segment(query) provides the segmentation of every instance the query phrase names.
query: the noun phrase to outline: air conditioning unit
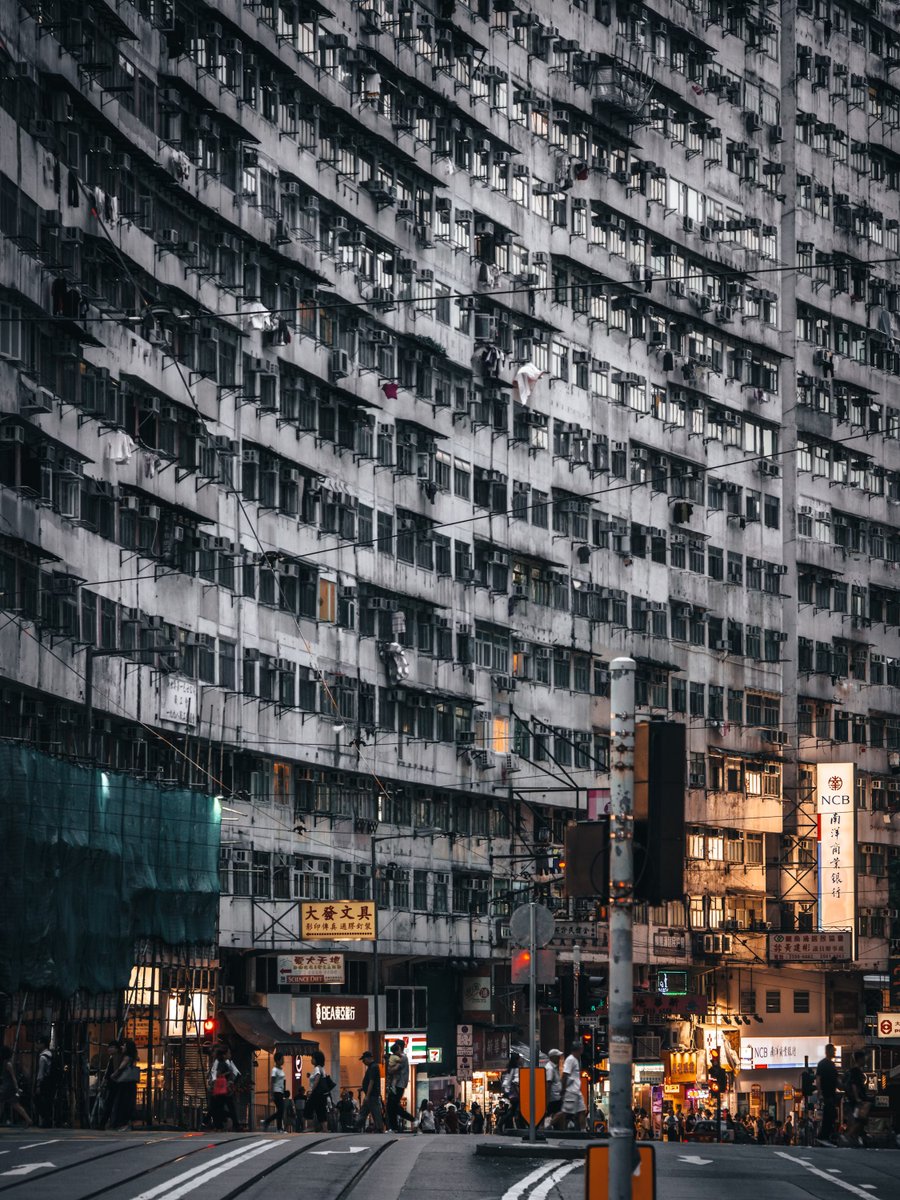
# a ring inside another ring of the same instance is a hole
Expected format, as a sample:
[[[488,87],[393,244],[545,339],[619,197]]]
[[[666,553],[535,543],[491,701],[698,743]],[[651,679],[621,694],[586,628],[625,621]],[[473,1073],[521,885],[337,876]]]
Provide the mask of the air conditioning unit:
[[[339,349],[332,351],[331,356],[330,367],[332,378],[338,379],[348,377],[351,372],[351,362],[349,354],[346,350]]]

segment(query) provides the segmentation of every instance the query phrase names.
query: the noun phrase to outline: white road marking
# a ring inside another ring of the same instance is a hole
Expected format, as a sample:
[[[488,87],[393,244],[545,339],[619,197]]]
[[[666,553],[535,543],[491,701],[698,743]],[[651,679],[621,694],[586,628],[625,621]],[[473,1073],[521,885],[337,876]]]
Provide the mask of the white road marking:
[[[841,1169],[837,1168],[829,1168],[827,1173],[834,1174],[840,1174],[842,1173]]]
[[[21,1150],[27,1150],[29,1149],[48,1145],[57,1143],[62,1139],[49,1139],[41,1142],[24,1145],[18,1148]]]
[[[776,1155],[803,1167],[807,1171],[857,1196],[869,1198],[871,1193],[862,1187],[837,1178],[827,1171],[822,1170],[810,1164],[806,1161],[794,1158],[790,1154],[780,1151],[775,1151]]]
[[[339,1151],[325,1150],[327,1151],[310,1151],[309,1154],[322,1156],[331,1155],[339,1155],[356,1154],[361,1152],[365,1152],[372,1148],[369,1146],[352,1146],[345,1150]]]
[[[165,1196],[167,1200],[176,1200],[201,1184],[234,1167],[239,1166],[253,1157],[276,1147],[280,1143],[273,1141],[265,1141],[249,1148],[245,1145],[238,1149],[221,1156],[210,1162],[190,1169],[179,1175],[135,1196],[131,1200],[155,1200],[156,1197]]]
[[[703,1158],[698,1155],[692,1156],[679,1156],[679,1161],[694,1165],[707,1165],[713,1161],[708,1159]]]
[[[874,1189],[879,1185],[868,1183],[870,1184],[860,1184],[860,1187],[864,1189]]]
[[[3,1176],[16,1176],[25,1175],[41,1169],[45,1169],[54,1168],[55,1164],[47,1162],[41,1163],[33,1163],[18,1166],[2,1173]]]
[[[549,1193],[568,1173],[584,1166],[584,1161],[573,1161],[565,1164],[543,1179],[530,1194],[528,1200],[545,1200]]]
[[[559,1159],[546,1163],[512,1185],[503,1195],[502,1200],[519,1200],[527,1192],[531,1185],[536,1183],[543,1177],[563,1165],[565,1160]]]

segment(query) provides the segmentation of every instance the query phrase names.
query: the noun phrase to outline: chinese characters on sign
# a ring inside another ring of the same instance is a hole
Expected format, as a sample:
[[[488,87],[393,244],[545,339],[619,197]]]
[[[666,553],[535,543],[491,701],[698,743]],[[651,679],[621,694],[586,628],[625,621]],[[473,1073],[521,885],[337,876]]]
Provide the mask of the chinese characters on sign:
[[[681,958],[687,956],[687,938],[684,932],[665,930],[656,930],[653,935],[653,954],[663,956]]]
[[[828,1038],[824,1034],[820,1037],[801,1036],[790,1038],[741,1037],[741,1069],[780,1068],[803,1068],[807,1057],[811,1064],[817,1063],[824,1055]],[[840,1047],[838,1047],[838,1056],[835,1062],[840,1063]]]
[[[879,1012],[877,1020],[877,1036],[880,1038],[900,1038],[900,1013],[895,1013]]]
[[[818,923],[821,932],[851,930],[851,943],[855,942],[856,916],[856,872],[855,769],[852,763],[817,764],[817,807],[819,838]],[[851,956],[855,953],[851,944]]]
[[[340,953],[319,954],[278,955],[277,963],[278,983],[285,985],[333,984],[342,985],[345,979],[344,964],[344,955]]]
[[[177,676],[163,676],[160,683],[159,700],[159,718],[188,726],[196,726],[198,706],[197,701],[198,693],[197,684],[192,680]]]
[[[364,998],[329,997],[312,997],[310,1003],[311,1028],[315,1030],[359,1030],[368,1028],[368,1000]]]
[[[372,901],[348,901],[320,902],[314,901],[301,903],[301,938],[305,940],[372,940],[375,936],[375,907]]]
[[[822,962],[849,961],[852,953],[852,940],[850,932],[794,932],[786,933],[769,934],[769,962]]]

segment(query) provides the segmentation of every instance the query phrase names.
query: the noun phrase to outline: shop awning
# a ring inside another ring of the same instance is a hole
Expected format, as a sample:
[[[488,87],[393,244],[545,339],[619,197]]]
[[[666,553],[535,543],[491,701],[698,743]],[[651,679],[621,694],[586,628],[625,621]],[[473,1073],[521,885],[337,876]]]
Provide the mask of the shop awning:
[[[307,1040],[300,1035],[289,1033],[279,1027],[267,1008],[259,1006],[240,1006],[218,1009],[218,1015],[236,1034],[254,1048],[271,1051],[277,1049],[284,1052],[296,1054],[310,1054],[319,1048],[319,1043]]]

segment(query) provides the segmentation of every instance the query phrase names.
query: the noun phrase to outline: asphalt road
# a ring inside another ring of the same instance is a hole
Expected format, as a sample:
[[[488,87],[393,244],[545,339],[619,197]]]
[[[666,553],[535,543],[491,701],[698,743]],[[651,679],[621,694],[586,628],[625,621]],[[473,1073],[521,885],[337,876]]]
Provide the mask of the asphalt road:
[[[9,1200],[260,1200],[314,1196],[318,1200],[476,1200],[585,1200],[584,1161],[573,1157],[573,1143],[544,1146],[539,1157],[512,1155],[495,1139],[436,1136],[152,1134],[109,1135],[72,1132],[0,1130],[0,1200],[9,1193]],[[699,1146],[656,1145],[658,1200],[694,1200],[712,1192],[729,1200],[845,1200],[849,1197],[895,1200],[900,1196],[900,1152],[707,1145]],[[499,1156],[475,1155],[476,1145],[482,1141],[503,1151]],[[597,1193],[590,1200],[607,1200]]]

